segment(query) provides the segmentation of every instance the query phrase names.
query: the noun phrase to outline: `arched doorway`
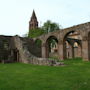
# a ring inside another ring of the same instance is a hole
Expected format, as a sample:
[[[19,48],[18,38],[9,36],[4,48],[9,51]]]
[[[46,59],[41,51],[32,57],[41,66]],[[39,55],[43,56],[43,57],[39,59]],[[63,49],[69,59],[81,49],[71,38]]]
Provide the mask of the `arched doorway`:
[[[47,57],[51,57],[55,58],[56,57],[57,59],[58,55],[58,41],[56,37],[54,36],[50,36],[46,41],[46,51]]]
[[[13,48],[13,56],[14,62],[19,62],[19,51],[16,47],[14,50]]]
[[[75,31],[71,31],[69,32],[65,35],[65,36],[63,40],[63,49],[64,53],[63,51],[64,59],[65,59],[78,57],[77,55],[78,51],[79,51],[81,51],[77,49],[81,49],[81,45],[80,45],[76,42],[80,42],[80,44],[82,39],[80,34],[81,33],[79,33]],[[80,52],[80,53],[81,53],[82,52]]]

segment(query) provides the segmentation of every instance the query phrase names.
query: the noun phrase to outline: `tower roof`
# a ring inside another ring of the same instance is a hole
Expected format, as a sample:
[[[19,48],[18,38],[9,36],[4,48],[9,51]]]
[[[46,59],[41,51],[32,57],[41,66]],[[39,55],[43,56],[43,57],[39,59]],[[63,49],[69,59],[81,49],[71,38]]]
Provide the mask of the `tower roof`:
[[[29,22],[29,30],[32,29],[38,28],[38,23],[36,15],[34,9],[31,17],[31,18]]]
[[[37,19],[34,9],[31,17],[31,19]]]

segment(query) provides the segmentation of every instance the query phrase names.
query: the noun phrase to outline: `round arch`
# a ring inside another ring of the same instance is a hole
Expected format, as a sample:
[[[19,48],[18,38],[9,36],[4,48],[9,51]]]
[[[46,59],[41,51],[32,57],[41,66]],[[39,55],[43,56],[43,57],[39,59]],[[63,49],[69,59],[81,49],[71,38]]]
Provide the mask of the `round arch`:
[[[67,52],[70,52],[69,54],[71,54],[71,57],[74,58],[75,58],[76,55],[77,57],[76,53],[77,55],[76,51],[79,51],[77,49],[79,48],[74,48],[75,42],[77,43],[82,40],[82,35],[81,37],[80,31],[75,30],[71,30],[69,31],[64,34],[63,41],[63,50],[64,52],[63,53],[64,59],[67,59]],[[70,43],[71,47],[67,49],[67,46],[65,42],[68,41]],[[79,42],[79,44],[80,44],[80,43]],[[81,48],[81,47],[80,46],[80,48]],[[69,51],[67,51],[67,50],[68,50]],[[81,50],[80,49],[80,51],[81,51]]]
[[[46,51],[47,57],[55,57],[53,56],[57,57],[56,56],[58,57],[58,41],[57,37],[53,36],[49,36],[46,41],[45,43],[46,45]]]

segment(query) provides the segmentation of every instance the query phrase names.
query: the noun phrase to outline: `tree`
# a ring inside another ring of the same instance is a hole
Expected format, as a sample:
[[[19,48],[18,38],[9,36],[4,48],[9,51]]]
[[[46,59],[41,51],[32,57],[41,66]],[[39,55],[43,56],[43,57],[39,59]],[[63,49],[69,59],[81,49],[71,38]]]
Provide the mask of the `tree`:
[[[59,26],[60,25],[54,22],[49,21],[51,20],[47,20],[44,24],[42,28],[44,29],[45,33],[56,31],[56,30],[60,30]]]
[[[42,27],[46,34],[47,33],[55,31],[60,30],[59,24],[58,24],[54,22],[50,22],[52,21],[48,20],[44,23],[43,27]],[[50,48],[49,52],[51,49],[52,48],[56,45],[57,42],[53,39],[50,39],[48,43],[49,43],[49,50]]]
[[[29,31],[28,36],[28,37],[33,38],[37,37],[43,34],[44,34],[44,30],[40,28],[36,28],[38,29],[33,29]]]

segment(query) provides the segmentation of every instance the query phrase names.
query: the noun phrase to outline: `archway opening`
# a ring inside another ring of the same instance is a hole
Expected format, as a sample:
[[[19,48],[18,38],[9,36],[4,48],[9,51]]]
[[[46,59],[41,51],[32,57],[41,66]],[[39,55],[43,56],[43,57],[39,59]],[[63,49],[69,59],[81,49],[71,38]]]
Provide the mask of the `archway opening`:
[[[47,57],[52,58],[58,58],[58,41],[56,37],[55,36],[51,36],[47,39],[46,44],[46,51]]]
[[[19,62],[19,51],[16,47],[14,50],[13,48],[13,58],[14,62]]]
[[[63,43],[63,47],[64,53],[63,51],[64,57],[64,59],[73,58],[81,57],[81,51],[82,47],[81,42],[82,38],[80,34],[81,33],[79,33],[75,31],[71,31],[67,33],[64,38]]]

